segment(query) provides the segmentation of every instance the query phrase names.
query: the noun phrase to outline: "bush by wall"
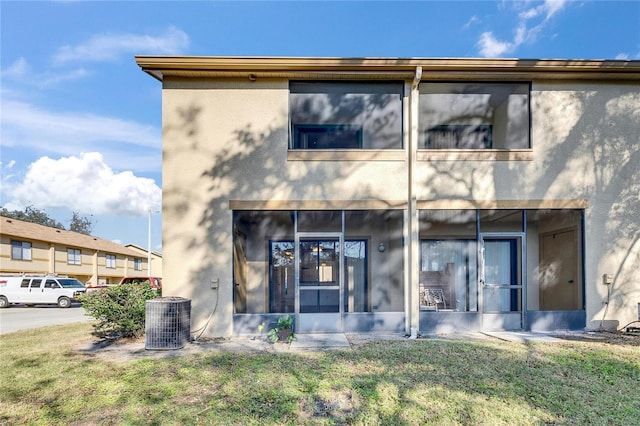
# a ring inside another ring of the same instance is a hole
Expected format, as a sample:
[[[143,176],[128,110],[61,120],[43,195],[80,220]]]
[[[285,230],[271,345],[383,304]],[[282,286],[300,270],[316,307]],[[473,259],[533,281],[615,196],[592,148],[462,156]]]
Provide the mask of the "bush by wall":
[[[157,292],[152,288],[150,283],[147,281],[139,284],[129,284],[112,286],[105,289],[90,292],[82,297],[82,305],[88,314],[98,321],[93,325],[94,329],[93,335],[104,339],[113,340],[131,337],[137,338],[144,334],[145,328],[145,301],[157,297]]]

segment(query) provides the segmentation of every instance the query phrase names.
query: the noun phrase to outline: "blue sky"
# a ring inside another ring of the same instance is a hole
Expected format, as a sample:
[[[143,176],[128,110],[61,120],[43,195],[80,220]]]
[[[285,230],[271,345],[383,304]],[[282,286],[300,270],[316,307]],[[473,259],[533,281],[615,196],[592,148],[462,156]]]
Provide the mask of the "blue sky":
[[[535,1],[285,2],[141,1],[119,2],[95,1],[0,1],[0,124],[1,128],[0,165],[1,178],[0,205],[11,209],[34,205],[67,225],[73,209],[94,219],[94,236],[147,247],[147,212],[152,209],[152,248],[161,251],[161,213],[157,213],[161,200],[161,84],[138,69],[134,54],[227,56],[482,57],[602,59],[640,59],[640,1]]]

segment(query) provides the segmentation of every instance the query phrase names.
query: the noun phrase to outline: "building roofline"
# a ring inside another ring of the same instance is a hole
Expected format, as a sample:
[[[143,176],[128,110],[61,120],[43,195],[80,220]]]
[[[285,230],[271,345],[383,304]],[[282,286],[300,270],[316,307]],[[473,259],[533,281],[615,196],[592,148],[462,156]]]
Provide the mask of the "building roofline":
[[[136,244],[130,243],[128,244],[126,244],[125,247],[129,248],[133,248],[143,252],[148,252],[147,248],[145,248]],[[156,256],[158,257],[162,257],[162,253],[155,251],[152,250],[151,253]]]
[[[229,57],[207,56],[149,56],[141,55],[134,58],[143,71],[161,81],[167,76],[188,77],[256,78],[261,77],[315,78],[335,78],[412,79],[417,67],[422,67],[422,80],[450,78],[482,78],[549,79],[593,79],[640,80],[640,61],[634,60],[562,59],[515,59],[499,58],[495,59],[473,58],[409,58],[377,57],[350,58],[328,57],[291,57],[243,56]]]
[[[27,240],[51,243],[72,248],[86,249],[111,254],[119,254],[128,256],[134,258],[144,258],[144,256],[131,249],[112,241],[71,231],[51,227],[7,217],[0,216],[0,235]]]

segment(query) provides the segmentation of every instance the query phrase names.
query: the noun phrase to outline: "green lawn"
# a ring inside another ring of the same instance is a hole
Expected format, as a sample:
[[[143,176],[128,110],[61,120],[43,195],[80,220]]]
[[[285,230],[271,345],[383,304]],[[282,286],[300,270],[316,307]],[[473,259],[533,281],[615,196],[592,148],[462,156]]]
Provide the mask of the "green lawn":
[[[631,425],[640,423],[640,345],[637,338],[626,343],[566,342],[555,344],[514,344],[495,340],[464,342],[429,339],[413,341],[383,341],[359,345],[353,350],[316,352],[240,353],[209,353],[172,358],[112,362],[77,352],[80,342],[90,337],[91,324],[76,324],[10,334],[1,337],[0,354],[3,364],[0,386],[0,424],[239,424],[246,425],[285,424],[350,424],[373,425],[471,424],[498,425],[562,424]]]

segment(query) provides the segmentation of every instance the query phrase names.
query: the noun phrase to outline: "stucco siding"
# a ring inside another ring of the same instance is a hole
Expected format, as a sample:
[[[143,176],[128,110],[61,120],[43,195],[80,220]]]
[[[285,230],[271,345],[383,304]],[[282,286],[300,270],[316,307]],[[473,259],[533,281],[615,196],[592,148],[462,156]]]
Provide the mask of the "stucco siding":
[[[231,215],[228,200],[401,200],[407,190],[406,162],[402,161],[288,161],[288,80],[232,81],[175,79],[165,81],[163,93],[163,229],[164,287],[167,294],[191,298],[195,328],[201,318],[206,318],[217,303],[217,309],[232,308]],[[231,333],[231,315],[219,315],[223,319],[210,326],[214,333]],[[262,288],[263,272],[251,269],[257,292]],[[220,278],[219,290],[210,289],[210,280]]]
[[[585,225],[585,271],[587,328],[599,328],[602,322],[615,318],[617,322],[607,326],[621,327],[637,318],[637,304],[640,300],[640,223],[640,134],[640,84],[563,84],[543,83],[534,85],[533,108],[533,141],[536,159],[526,168],[524,177],[530,180],[524,193],[532,197],[538,196],[551,199],[576,198],[588,200]],[[602,274],[611,274],[614,278],[610,290],[603,283]],[[608,310],[605,303],[609,300]]]
[[[193,330],[200,330],[213,310],[217,311],[207,329],[207,335],[228,336],[233,332],[233,228],[230,201],[283,201],[282,207],[297,201],[406,200],[409,195],[407,157],[386,161],[291,160],[288,156],[288,80],[283,78],[229,79],[164,77],[163,85],[163,261],[165,294],[192,299]],[[584,237],[585,243],[584,275],[587,328],[598,328],[605,321],[616,320],[607,326],[619,327],[636,319],[640,292],[640,144],[640,85],[634,83],[551,81],[533,81],[531,95],[531,155],[524,160],[500,161],[416,161],[414,193],[417,203],[438,200],[470,200],[469,208],[477,208],[478,202],[511,200],[526,202],[536,200],[567,202],[574,208],[586,205]],[[528,243],[528,309],[538,310],[538,242],[533,236],[545,231],[542,223],[539,229],[530,229]],[[264,252],[258,263],[249,266],[250,292],[265,294]],[[610,288],[601,283],[603,273],[615,277]],[[220,285],[214,290],[210,282],[218,280]],[[409,145],[405,128],[405,151]]]

